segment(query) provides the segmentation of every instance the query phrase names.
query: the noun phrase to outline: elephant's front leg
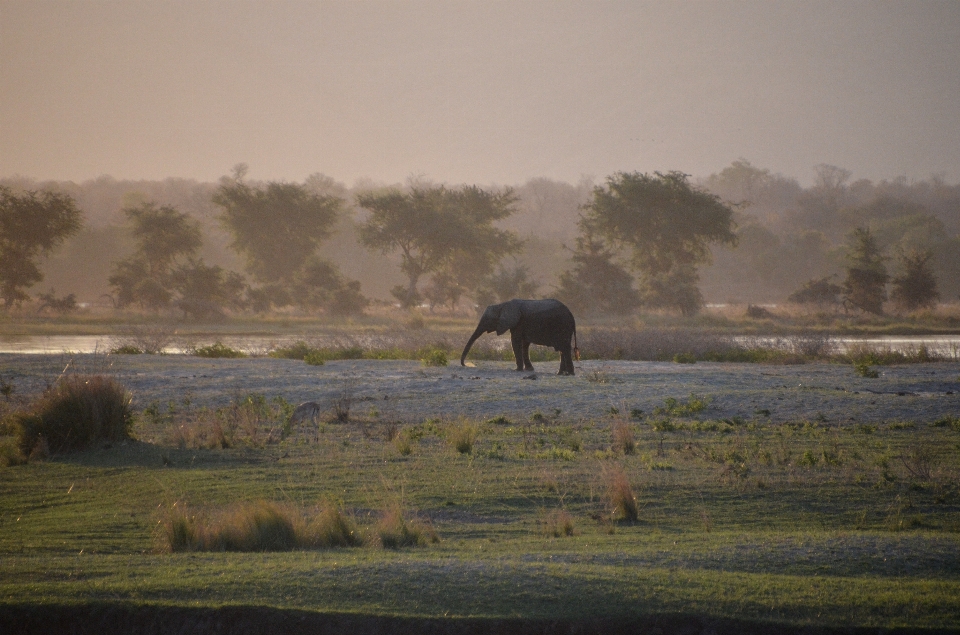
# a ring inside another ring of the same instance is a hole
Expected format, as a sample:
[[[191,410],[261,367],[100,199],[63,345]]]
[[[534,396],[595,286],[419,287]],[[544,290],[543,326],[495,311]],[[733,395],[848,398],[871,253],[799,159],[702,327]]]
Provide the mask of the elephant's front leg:
[[[517,367],[516,371],[524,371],[524,361],[525,351],[523,348],[523,340],[519,333],[511,330],[511,341],[512,347],[515,357]]]
[[[522,353],[523,369],[527,371],[534,371],[531,361],[529,357],[529,348],[531,343],[527,340],[524,339],[522,342]]]

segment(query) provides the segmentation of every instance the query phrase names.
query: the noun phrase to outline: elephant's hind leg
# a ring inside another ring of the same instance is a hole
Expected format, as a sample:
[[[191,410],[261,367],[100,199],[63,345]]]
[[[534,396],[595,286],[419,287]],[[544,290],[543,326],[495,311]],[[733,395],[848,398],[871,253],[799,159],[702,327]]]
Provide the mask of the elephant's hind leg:
[[[558,375],[567,375],[572,376],[575,374],[573,365],[571,349],[567,348],[562,350],[561,351],[561,363]]]

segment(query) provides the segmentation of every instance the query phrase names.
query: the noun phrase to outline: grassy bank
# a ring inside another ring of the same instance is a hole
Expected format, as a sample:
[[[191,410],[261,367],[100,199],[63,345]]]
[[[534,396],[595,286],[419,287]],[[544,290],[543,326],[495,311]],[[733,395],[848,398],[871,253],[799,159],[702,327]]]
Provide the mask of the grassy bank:
[[[108,606],[116,609],[246,607],[381,619],[472,618],[488,625],[507,619],[654,624],[659,615],[710,623],[724,633],[781,625],[799,628],[898,627],[956,630],[960,619],[960,420],[950,417],[866,424],[808,421],[769,423],[761,408],[752,419],[715,420],[695,397],[667,400],[649,412],[611,412],[608,417],[571,420],[549,410],[519,421],[497,416],[475,420],[435,418],[413,423],[366,418],[307,422],[282,430],[290,411],[277,406],[252,423],[241,409],[225,410],[218,421],[239,418],[229,446],[170,441],[183,420],[141,413],[134,435],[158,440],[152,443],[132,441],[0,469],[0,607]],[[177,505],[217,518],[237,505],[260,500],[310,518],[333,504],[363,533],[373,533],[391,508],[430,527],[440,539],[397,549],[363,540],[350,547],[311,547],[277,552],[173,551],[165,525]],[[624,497],[632,499],[637,519],[624,514]],[[214,426],[219,419],[210,416],[197,425]]]

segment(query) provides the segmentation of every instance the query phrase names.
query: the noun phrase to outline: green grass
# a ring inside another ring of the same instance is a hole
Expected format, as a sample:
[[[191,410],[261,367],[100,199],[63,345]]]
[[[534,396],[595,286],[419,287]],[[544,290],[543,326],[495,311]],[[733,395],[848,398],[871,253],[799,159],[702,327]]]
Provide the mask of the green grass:
[[[886,422],[870,427],[812,421],[771,424],[767,417],[721,421],[705,419],[700,397],[666,403],[655,419],[632,423],[634,454],[615,451],[610,420],[567,420],[560,413],[517,422],[501,417],[483,421],[425,421],[387,434],[387,422],[361,420],[323,426],[318,437],[290,433],[222,449],[130,442],[0,469],[0,606],[89,605],[212,607],[252,606],[374,616],[640,620],[660,614],[815,627],[960,628],[960,430],[953,419]],[[309,537],[311,524],[325,510],[338,510],[326,526],[378,537],[385,549],[334,545],[351,543],[296,541],[277,552],[256,544],[247,551],[170,551],[168,511],[176,504],[209,521],[204,532],[259,512],[268,535],[287,535],[282,517]],[[219,416],[257,420],[264,430],[277,424],[283,404],[255,395],[240,398]],[[153,439],[182,424],[185,411],[139,418],[133,434]],[[470,452],[459,451],[454,433],[471,428]],[[406,439],[410,452],[398,451],[397,438]]]

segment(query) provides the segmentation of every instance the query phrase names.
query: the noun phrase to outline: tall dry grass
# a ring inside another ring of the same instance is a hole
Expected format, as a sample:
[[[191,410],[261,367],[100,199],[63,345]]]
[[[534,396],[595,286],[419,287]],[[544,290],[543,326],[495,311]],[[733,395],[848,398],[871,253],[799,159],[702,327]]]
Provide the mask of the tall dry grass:
[[[611,512],[611,516],[615,519],[627,522],[636,522],[639,518],[639,506],[628,477],[621,466],[609,466],[604,469],[603,473],[606,489],[606,496]]]
[[[418,519],[410,519],[406,518],[400,505],[395,504],[387,507],[383,512],[380,519],[375,528],[375,533],[381,545],[388,549],[397,549],[405,547],[414,547],[439,542],[439,537],[430,525]]]
[[[360,546],[365,542],[354,521],[335,505],[327,503],[312,518],[303,509],[262,500],[239,504],[226,509],[212,512],[194,512],[182,503],[176,503],[166,510],[160,524],[163,549],[172,552],[197,551],[224,551],[261,552]]]
[[[121,384],[111,377],[100,375],[66,375],[24,411],[13,414],[13,426],[20,451],[26,456],[36,453],[38,448],[44,446],[52,452],[62,452],[83,449],[98,441],[116,441],[128,438],[133,421],[131,406],[131,396]]]

